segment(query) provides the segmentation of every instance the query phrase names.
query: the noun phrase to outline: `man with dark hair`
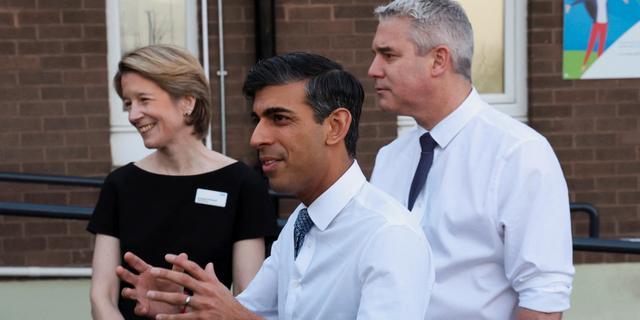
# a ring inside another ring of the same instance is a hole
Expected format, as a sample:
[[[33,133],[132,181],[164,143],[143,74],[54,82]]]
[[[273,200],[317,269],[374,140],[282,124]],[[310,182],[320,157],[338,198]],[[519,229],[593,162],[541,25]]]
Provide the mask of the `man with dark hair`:
[[[145,315],[154,315],[171,306],[183,306],[187,315],[158,315],[157,319],[205,318],[210,319],[356,319],[424,319],[434,278],[429,246],[421,230],[402,205],[367,182],[354,158],[357,138],[357,126],[364,96],[361,84],[338,64],[321,56],[307,53],[291,53],[261,61],[253,67],[246,78],[243,92],[253,106],[253,117],[256,123],[250,144],[258,150],[262,168],[275,191],[294,193],[302,202],[291,216],[274,245],[271,254],[247,289],[235,300],[227,289],[217,281],[211,263],[202,269],[182,256],[168,255],[166,260],[185,273],[150,267],[129,253],[124,258],[141,274],[136,276],[119,267],[117,273],[137,288],[122,291],[126,297],[138,300],[138,312]],[[159,279],[167,280],[192,291],[191,295],[180,292],[162,292],[156,285]]]

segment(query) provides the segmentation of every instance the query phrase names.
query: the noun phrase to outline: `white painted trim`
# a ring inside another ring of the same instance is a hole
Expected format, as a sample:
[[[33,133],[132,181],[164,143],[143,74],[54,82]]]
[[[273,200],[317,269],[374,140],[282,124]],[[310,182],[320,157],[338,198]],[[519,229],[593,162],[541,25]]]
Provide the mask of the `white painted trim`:
[[[186,24],[186,35],[187,49],[197,58],[201,55],[199,54],[198,35],[198,28],[197,19],[198,15],[197,8],[197,0],[187,0],[186,5],[185,13],[186,13],[185,21],[190,22]]]
[[[65,278],[69,277],[73,278],[82,277],[91,277],[92,269],[90,268],[70,268],[48,267],[0,267],[0,278],[5,277],[50,277]]]
[[[398,128],[397,132],[398,136],[400,136],[407,131],[417,125],[415,119],[409,116],[398,116],[397,119],[397,124]]]
[[[526,27],[527,15],[527,8],[526,1],[513,1],[505,0],[505,98],[493,102],[491,95],[482,95],[485,100],[501,111],[525,123],[528,119],[527,68],[527,31]]]
[[[201,25],[202,53],[202,63],[205,74],[206,79],[210,82],[210,74],[209,51],[208,26],[208,0],[201,0]],[[209,126],[207,131],[206,140],[206,145],[208,149],[212,149],[212,140],[211,136],[212,132],[212,119],[210,119]]]
[[[221,144],[220,149],[222,154],[226,154],[226,103],[225,80],[227,73],[225,69],[225,62],[224,55],[225,57],[224,42],[224,22],[222,0],[217,0],[218,20],[218,28],[219,50],[219,69],[217,73],[220,79],[219,81],[220,85],[220,104]]]
[[[515,68],[514,64],[515,56],[515,29],[513,25],[515,19],[514,12],[515,3],[512,1],[505,1],[504,7],[503,28],[504,35],[503,39],[504,49],[503,55],[504,59],[503,64],[503,81],[504,93],[481,94],[484,100],[491,104],[507,104],[515,102]]]

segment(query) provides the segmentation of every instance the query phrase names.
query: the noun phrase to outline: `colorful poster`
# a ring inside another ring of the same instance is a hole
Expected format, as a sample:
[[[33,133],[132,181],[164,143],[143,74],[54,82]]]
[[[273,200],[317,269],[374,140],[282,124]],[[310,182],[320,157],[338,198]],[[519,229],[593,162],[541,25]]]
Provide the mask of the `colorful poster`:
[[[640,78],[640,0],[564,0],[563,66],[563,79],[600,79],[623,78]]]

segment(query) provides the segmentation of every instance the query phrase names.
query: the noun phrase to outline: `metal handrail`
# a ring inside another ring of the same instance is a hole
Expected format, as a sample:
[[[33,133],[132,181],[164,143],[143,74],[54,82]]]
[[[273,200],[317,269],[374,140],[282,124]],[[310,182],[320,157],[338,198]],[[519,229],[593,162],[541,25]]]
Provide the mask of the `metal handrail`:
[[[600,227],[598,211],[592,204],[583,202],[575,202],[570,204],[570,213],[586,213],[589,218],[589,238],[599,238],[599,229]]]
[[[269,195],[272,197],[279,199],[296,199],[296,196],[291,194],[286,193],[282,193],[274,191],[270,189],[269,190]]]
[[[101,188],[105,178],[93,178],[73,176],[50,175],[34,174],[20,173],[0,172],[0,181],[8,182],[27,183],[43,184],[90,187]]]
[[[93,208],[72,206],[54,205],[47,205],[27,203],[7,202],[0,202],[0,215],[8,215],[28,217],[50,218],[84,220],[89,220],[93,212]]]
[[[640,254],[640,242],[625,240],[615,240],[599,239],[599,218],[597,210],[592,204],[582,202],[570,203],[570,209],[572,213],[582,212],[589,216],[589,238],[573,237],[573,250],[578,251],[621,253]],[[8,215],[34,217],[89,220],[94,208],[70,206],[49,205],[9,202],[0,202],[0,215]],[[103,183],[103,178],[91,178],[67,176],[44,175],[0,172],[0,181],[10,182],[47,184],[77,186],[93,187],[100,188]],[[296,199],[293,195],[275,192],[269,189],[269,194],[276,201],[280,199]]]
[[[68,206],[30,204],[10,202],[0,202],[0,215],[8,215],[34,217],[67,219],[88,220],[91,216],[93,208]],[[640,254],[640,242],[625,240],[611,240],[595,238],[573,237],[573,250],[578,251],[602,252],[617,253]],[[286,194],[282,197],[291,197]],[[280,195],[274,192],[274,196]],[[286,221],[278,221],[281,223]]]
[[[640,254],[640,242],[627,240],[613,240],[592,238],[574,237],[573,240],[573,250],[576,251],[603,252],[609,253],[636,254]]]
[[[0,181],[5,182],[30,183],[75,186],[79,186],[101,188],[105,179],[98,177],[93,178],[73,176],[51,175],[20,173],[0,172]],[[296,197],[290,194],[277,192],[269,189],[269,195],[280,199],[295,199]]]
[[[30,204],[10,202],[0,202],[0,215],[7,215],[50,218],[88,220],[91,216],[93,208],[68,206]],[[615,253],[640,254],[640,242],[625,240],[610,240],[594,238],[573,237],[573,250],[578,251],[606,252]],[[286,194],[282,197],[291,197]],[[279,195],[275,193],[272,195]]]

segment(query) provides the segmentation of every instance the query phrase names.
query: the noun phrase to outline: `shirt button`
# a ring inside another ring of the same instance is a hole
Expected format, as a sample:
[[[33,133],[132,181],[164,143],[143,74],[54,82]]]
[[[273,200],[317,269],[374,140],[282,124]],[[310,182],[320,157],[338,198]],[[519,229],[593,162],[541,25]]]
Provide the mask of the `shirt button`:
[[[296,288],[300,287],[300,282],[298,281],[294,281],[293,283],[293,287]]]

